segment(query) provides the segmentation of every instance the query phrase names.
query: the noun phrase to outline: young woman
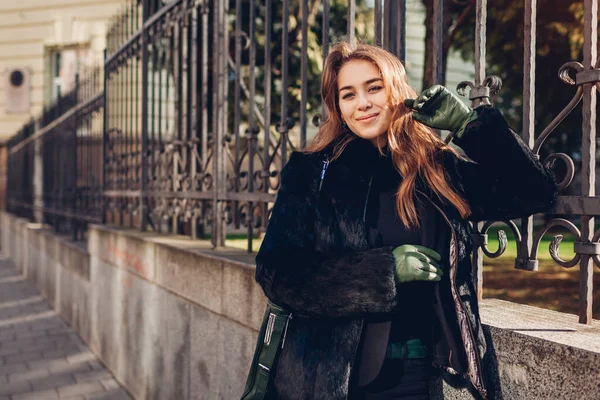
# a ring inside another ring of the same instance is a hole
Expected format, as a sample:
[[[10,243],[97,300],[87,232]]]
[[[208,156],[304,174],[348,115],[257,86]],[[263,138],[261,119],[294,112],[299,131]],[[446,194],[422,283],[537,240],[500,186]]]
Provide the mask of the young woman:
[[[270,300],[293,313],[287,327],[284,346],[272,370],[268,398],[289,399],[343,399],[347,398],[428,399],[432,366],[465,379],[476,396],[488,398],[487,382],[489,357],[482,331],[469,258],[472,246],[466,221],[513,219],[549,209],[555,200],[558,189],[552,174],[509,127],[499,112],[490,105],[472,110],[442,86],[431,87],[418,96],[407,84],[405,69],[395,56],[378,47],[342,41],[327,56],[322,79],[322,95],[328,115],[311,145],[303,152],[294,152],[281,174],[281,185],[262,246],[256,258],[256,279]],[[431,127],[454,131],[454,143],[462,148],[470,160],[465,159],[438,137]]]

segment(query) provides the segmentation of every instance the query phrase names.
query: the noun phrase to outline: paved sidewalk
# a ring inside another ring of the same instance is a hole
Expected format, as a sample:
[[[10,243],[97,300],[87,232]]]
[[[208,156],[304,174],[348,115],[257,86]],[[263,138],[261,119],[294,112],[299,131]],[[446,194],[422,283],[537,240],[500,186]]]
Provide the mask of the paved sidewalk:
[[[130,395],[122,389],[111,374],[99,361],[79,337],[57,314],[39,293],[33,283],[23,278],[10,262],[0,254],[0,400],[31,400],[61,399],[112,400],[131,399]]]

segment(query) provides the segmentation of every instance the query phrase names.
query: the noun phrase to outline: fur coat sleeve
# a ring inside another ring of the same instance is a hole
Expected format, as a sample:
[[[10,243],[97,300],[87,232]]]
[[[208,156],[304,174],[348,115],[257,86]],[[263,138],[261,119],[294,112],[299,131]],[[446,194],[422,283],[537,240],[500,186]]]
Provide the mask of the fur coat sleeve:
[[[452,157],[450,163],[446,162],[446,169],[452,169],[461,178],[456,183],[471,207],[472,213],[468,219],[475,221],[490,220],[507,220],[531,215],[538,212],[548,211],[556,201],[557,193],[557,184],[551,171],[540,163],[537,157],[515,132],[510,128],[500,112],[492,106],[484,106],[476,109],[479,118],[468,125],[461,139],[454,139],[455,144],[461,147],[473,162]]]
[[[265,237],[256,258],[256,278],[268,298],[298,314],[310,317],[357,317],[375,313],[384,313],[393,310],[396,304],[396,288],[394,273],[395,264],[391,247],[370,249],[356,252],[326,253],[316,251],[314,223],[320,172],[320,163],[311,155],[293,153],[281,174],[281,185],[274,205]]]

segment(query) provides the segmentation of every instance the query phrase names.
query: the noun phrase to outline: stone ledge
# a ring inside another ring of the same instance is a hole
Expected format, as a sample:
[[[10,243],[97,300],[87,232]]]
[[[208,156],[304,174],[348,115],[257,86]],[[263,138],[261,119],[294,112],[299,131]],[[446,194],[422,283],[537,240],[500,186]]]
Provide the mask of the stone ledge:
[[[30,223],[25,226],[29,235],[28,239],[38,246],[37,249],[45,252],[50,260],[58,263],[64,268],[71,271],[87,281],[90,281],[89,257],[86,242],[73,242],[68,235],[58,235],[46,225],[34,223]]]
[[[489,336],[488,351],[492,351],[497,361],[496,382],[501,391],[501,395],[497,393],[497,398],[526,400],[549,399],[573,400],[592,399],[600,399],[600,321],[592,321],[591,325],[578,324],[578,316],[495,299],[486,299],[479,303],[484,329]],[[448,396],[448,399],[460,398]]]
[[[260,328],[266,300],[261,289],[254,281],[254,255],[240,249],[228,247],[212,250],[210,241],[193,239],[180,235],[166,235],[102,225],[90,225],[88,244],[90,255],[118,268],[122,268],[201,306],[217,314],[237,322],[256,331]],[[140,271],[152,271],[145,274]]]
[[[98,225],[91,225],[89,228],[88,241],[88,250],[91,256],[96,257],[102,261],[120,268],[125,269],[148,280],[153,281],[155,278],[155,247],[153,243],[148,240],[149,235],[145,234],[135,235],[133,230],[125,230],[113,229]]]
[[[549,341],[600,354],[600,321],[594,319],[591,325],[578,324],[578,316],[526,305],[519,304],[497,299],[485,299],[480,302],[480,310],[482,322],[487,325],[530,337]]]
[[[147,241],[172,247],[176,249],[190,251],[221,261],[225,258],[229,262],[236,262],[241,264],[245,267],[253,267],[255,254],[237,248],[227,247],[216,249],[212,249],[210,240],[193,240],[188,236],[168,234],[161,234],[153,232],[141,232],[136,229],[129,229],[106,225],[89,224],[89,231],[96,230],[121,236]],[[95,253],[91,248],[89,253]]]

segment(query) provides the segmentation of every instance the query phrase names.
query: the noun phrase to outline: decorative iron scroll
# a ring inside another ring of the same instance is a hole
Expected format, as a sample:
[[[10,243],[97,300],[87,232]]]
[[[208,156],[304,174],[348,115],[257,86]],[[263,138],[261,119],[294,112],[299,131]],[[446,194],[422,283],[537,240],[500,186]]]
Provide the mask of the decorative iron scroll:
[[[596,111],[593,99],[600,88],[600,61],[595,54],[597,42],[597,19],[592,10],[597,10],[597,0],[585,0],[585,27],[584,62],[569,61],[558,70],[559,79],[566,84],[578,87],[570,102],[538,136],[533,142],[532,151],[537,155],[546,139],[583,99],[584,103],[584,115],[582,159],[582,196],[559,196],[554,213],[581,216],[582,231],[578,229],[573,222],[563,218],[553,218],[535,232],[535,236],[531,217],[522,221],[523,233],[513,221],[503,221],[513,232],[517,247],[517,256],[514,268],[533,271],[538,270],[537,256],[542,237],[552,228],[563,227],[575,237],[574,249],[575,255],[571,260],[563,260],[559,250],[563,235],[556,234],[549,246],[549,253],[553,261],[566,268],[571,268],[579,264],[582,269],[580,283],[580,323],[591,323],[592,307],[592,293],[591,266],[587,261],[591,259],[596,266],[600,268],[600,230],[593,232],[593,224],[594,216],[600,216],[600,207],[589,207],[587,200],[600,199],[594,196],[594,171],[596,163],[595,141],[596,137]],[[489,104],[489,94],[500,89],[501,81],[488,76],[483,80],[483,84],[478,86],[470,82],[461,82],[457,90],[463,96],[467,87],[471,89],[469,97],[473,102],[474,107],[483,104]],[[499,249],[492,253],[487,247],[487,231],[495,221],[489,221],[485,223],[473,225],[473,241],[476,249],[481,248],[482,252],[489,257],[494,258],[503,254],[506,248],[506,237],[503,231],[498,232]],[[565,174],[558,184],[559,192],[567,189],[571,184],[575,175],[575,162],[565,153],[553,153],[544,160],[546,167],[553,168],[558,160],[564,164]],[[524,68],[526,80],[531,86],[527,90],[528,101],[532,98],[533,81],[526,77],[535,63],[535,38],[530,35],[531,31],[525,32],[526,58]],[[534,2],[526,2],[526,21],[535,24],[535,15]],[[477,269],[478,287],[480,292],[482,287],[481,260],[476,253],[473,267]],[[529,122],[533,120],[532,106],[528,103],[527,110]],[[485,24],[485,13],[478,14],[478,23]],[[533,245],[526,242],[533,236]],[[481,54],[481,62],[485,61],[485,54]],[[483,29],[478,27],[478,32]]]

